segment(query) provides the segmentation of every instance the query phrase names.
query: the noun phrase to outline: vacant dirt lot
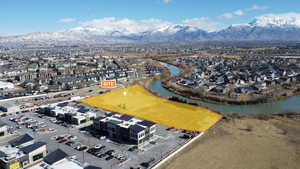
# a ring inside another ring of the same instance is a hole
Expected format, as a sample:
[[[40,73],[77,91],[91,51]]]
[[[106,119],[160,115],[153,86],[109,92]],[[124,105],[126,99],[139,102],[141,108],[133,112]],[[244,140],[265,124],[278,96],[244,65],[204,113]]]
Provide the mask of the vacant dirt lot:
[[[291,118],[275,116],[271,116],[270,119],[266,119],[260,120],[255,117],[241,117],[230,120],[222,120],[204,136],[179,154],[179,155],[162,167],[164,169],[300,169],[300,119],[299,114]]]
[[[132,116],[142,119],[148,120],[163,125],[173,127],[180,129],[196,131],[205,131],[215,124],[218,120],[219,121],[223,116],[215,112],[206,108],[182,103],[168,100],[157,96],[153,94],[146,89],[138,85],[134,85],[129,87],[115,90],[106,93],[91,97],[80,100],[82,102],[98,108]]]

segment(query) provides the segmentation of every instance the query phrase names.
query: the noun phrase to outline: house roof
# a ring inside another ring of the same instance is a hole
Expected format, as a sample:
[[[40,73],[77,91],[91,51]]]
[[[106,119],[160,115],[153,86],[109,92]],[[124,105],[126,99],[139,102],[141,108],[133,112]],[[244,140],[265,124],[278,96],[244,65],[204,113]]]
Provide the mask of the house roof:
[[[29,134],[25,134],[25,135],[20,136],[13,140],[9,142],[11,145],[15,147],[23,144],[34,140],[33,137],[32,138]]]
[[[29,145],[25,147],[21,148],[21,152],[22,151],[26,154],[27,154],[47,144],[44,142],[36,142],[36,143]]]
[[[44,158],[44,161],[50,165],[51,165],[66,158],[67,156],[68,158],[68,154],[67,154],[63,151],[60,149],[58,149],[48,155]]]

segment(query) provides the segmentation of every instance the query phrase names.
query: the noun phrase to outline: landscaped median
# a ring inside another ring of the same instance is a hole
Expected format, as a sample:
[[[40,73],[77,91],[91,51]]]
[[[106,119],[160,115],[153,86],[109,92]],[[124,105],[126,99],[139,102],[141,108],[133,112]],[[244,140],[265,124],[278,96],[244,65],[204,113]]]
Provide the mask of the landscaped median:
[[[222,118],[223,116],[209,109],[191,105],[173,101],[159,97],[153,94],[144,88],[138,85],[134,85],[127,88],[118,89],[102,94],[84,99],[80,100],[80,102],[84,103],[97,108],[110,111],[133,116],[142,119],[147,120],[163,125],[180,129],[186,130],[203,132],[213,126],[216,122]]]

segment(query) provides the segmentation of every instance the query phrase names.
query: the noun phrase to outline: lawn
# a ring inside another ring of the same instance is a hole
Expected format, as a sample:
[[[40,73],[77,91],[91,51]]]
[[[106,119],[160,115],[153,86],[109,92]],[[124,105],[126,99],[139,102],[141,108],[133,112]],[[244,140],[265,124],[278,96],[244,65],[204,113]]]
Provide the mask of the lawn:
[[[87,104],[94,107],[110,111],[133,116],[142,119],[147,120],[163,125],[180,129],[204,132],[217,122],[223,116],[209,109],[191,105],[172,101],[156,96],[144,88],[138,85],[134,85],[127,88],[119,89],[95,96],[80,100],[80,102]]]

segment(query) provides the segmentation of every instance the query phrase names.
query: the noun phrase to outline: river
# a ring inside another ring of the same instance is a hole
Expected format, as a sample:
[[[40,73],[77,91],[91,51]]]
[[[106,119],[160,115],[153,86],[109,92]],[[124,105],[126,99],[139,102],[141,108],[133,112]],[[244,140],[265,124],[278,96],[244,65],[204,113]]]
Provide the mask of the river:
[[[168,97],[175,96],[185,100],[191,103],[196,103],[199,105],[222,113],[227,112],[237,113],[244,114],[268,114],[272,113],[291,112],[300,112],[300,95],[292,97],[287,98],[282,100],[266,103],[255,104],[247,105],[236,105],[220,103],[212,103],[196,100],[190,99],[176,94],[166,89],[162,86],[162,81],[158,79],[157,80],[153,80],[148,86],[148,87],[152,92],[157,93],[161,96],[164,97]],[[177,67],[169,64],[163,63],[161,63],[169,69],[172,77],[173,77],[177,75],[182,71]]]

